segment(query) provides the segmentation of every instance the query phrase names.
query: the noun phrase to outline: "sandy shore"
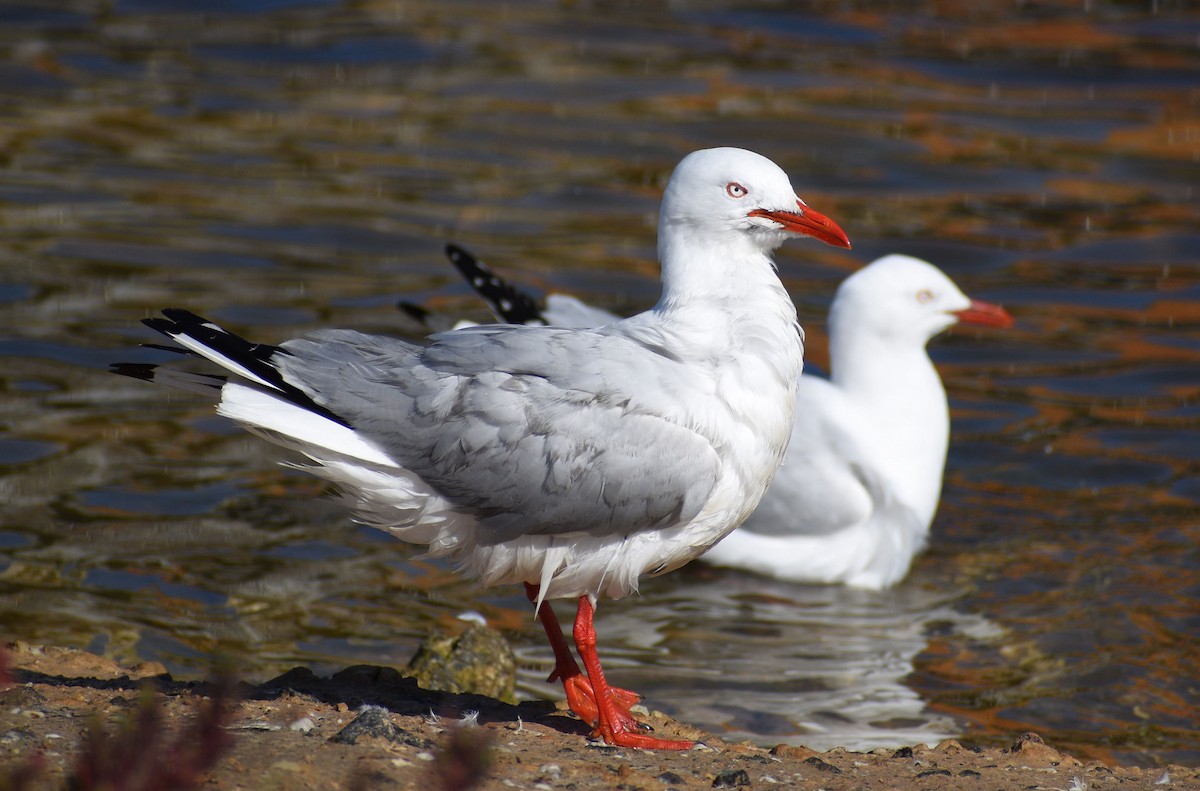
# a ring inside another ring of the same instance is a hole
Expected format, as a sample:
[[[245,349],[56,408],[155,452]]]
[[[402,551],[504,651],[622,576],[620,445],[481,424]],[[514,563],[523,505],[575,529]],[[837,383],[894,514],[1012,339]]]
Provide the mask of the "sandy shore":
[[[589,739],[587,726],[549,702],[526,702],[514,706],[484,696],[427,691],[390,668],[355,666],[323,679],[301,667],[260,685],[233,683],[226,704],[216,710],[217,685],[174,681],[154,663],[124,668],[105,658],[76,650],[14,643],[7,648],[12,678],[0,695],[0,788],[57,788],[83,765],[96,776],[104,772],[195,775],[198,787],[214,789],[536,789],[540,790],[765,788],[826,789],[1145,789],[1200,788],[1200,770],[1192,768],[1143,769],[1082,762],[1051,747],[1034,734],[1015,734],[1010,749],[970,750],[952,739],[932,748],[923,746],[858,753],[836,748],[822,753],[784,745],[773,749],[724,741],[651,711],[645,719],[662,735],[700,740],[705,745],[680,754],[611,748]],[[90,726],[108,734],[90,761],[83,759]]]

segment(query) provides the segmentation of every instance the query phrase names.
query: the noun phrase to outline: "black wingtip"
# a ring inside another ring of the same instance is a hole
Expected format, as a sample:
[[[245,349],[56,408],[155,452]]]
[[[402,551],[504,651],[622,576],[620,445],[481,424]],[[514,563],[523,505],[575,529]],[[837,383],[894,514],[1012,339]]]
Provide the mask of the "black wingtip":
[[[416,321],[424,325],[428,324],[428,319],[431,314],[431,311],[421,306],[411,302],[402,300],[397,303],[397,308]]]
[[[459,273],[476,291],[499,320],[511,324],[548,324],[535,299],[498,276],[488,267],[464,249],[449,243],[446,247],[446,254]]]
[[[231,370],[247,371],[255,378],[299,406],[348,427],[349,422],[329,409],[318,404],[299,388],[286,381],[273,359],[278,355],[292,355],[286,349],[266,344],[255,344],[227,331],[216,324],[188,310],[168,307],[162,311],[163,317],[142,319],[145,325],[173,339],[188,338],[190,343],[209,349],[215,356],[211,358]],[[149,381],[161,380],[161,376],[155,373],[154,367],[138,364],[118,363],[113,366],[114,372]],[[223,377],[207,377],[210,381],[203,381],[203,385],[214,386],[212,382],[225,382]],[[233,363],[229,366],[222,363],[222,359]]]
[[[396,303],[396,307],[406,314],[409,318],[420,324],[427,332],[442,332],[454,329],[456,325],[455,320],[448,315],[442,314],[411,302],[401,300]]]
[[[119,362],[108,365],[111,373],[130,377],[144,381],[152,382],[155,377],[155,370],[158,366],[153,364],[141,363],[133,363]]]
[[[170,346],[162,344],[146,343],[141,343],[139,347],[189,356],[199,356],[190,350],[175,346]]]
[[[126,363],[110,363],[110,372],[148,382],[158,384],[211,397],[215,391],[219,391],[226,382],[226,378],[222,376],[186,371],[144,363]]]
[[[208,320],[192,312],[185,309],[175,308],[166,308],[161,311],[168,319],[181,324],[195,324],[215,326]]]
[[[452,244],[447,244],[445,251],[448,258],[464,278],[470,281],[477,277],[495,278],[494,274],[489,267],[462,247]]]

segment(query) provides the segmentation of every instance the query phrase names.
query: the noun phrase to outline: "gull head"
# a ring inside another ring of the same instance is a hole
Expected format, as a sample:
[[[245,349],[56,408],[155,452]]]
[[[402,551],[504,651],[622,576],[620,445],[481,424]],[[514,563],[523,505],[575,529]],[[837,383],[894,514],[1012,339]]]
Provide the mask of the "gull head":
[[[847,278],[838,289],[830,314],[831,332],[871,332],[882,337],[902,339],[908,343],[923,345],[936,335],[959,322],[1004,328],[1013,325],[1012,317],[1000,306],[972,299],[965,295],[949,277],[929,262],[905,255],[888,255],[873,262]]]
[[[700,244],[723,243],[734,246],[746,243],[762,252],[770,252],[789,238],[808,236],[837,247],[850,248],[848,237],[836,223],[808,206],[796,194],[785,172],[769,159],[753,152],[735,148],[714,148],[696,151],[685,157],[676,168],[665,190],[660,215],[659,230],[660,242],[677,237],[693,239]]]

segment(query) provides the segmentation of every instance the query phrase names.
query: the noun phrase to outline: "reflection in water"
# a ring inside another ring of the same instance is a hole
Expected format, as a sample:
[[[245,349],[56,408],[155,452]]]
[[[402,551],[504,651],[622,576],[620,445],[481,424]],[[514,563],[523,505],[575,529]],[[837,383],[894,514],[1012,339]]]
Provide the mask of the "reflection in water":
[[[647,695],[646,703],[727,738],[803,744],[819,750],[839,746],[861,749],[938,741],[961,732],[961,725],[929,708],[905,683],[916,657],[934,634],[986,641],[1000,631],[979,617],[961,614],[950,606],[956,595],[911,581],[890,592],[872,592],[836,586],[800,586],[694,565],[666,584],[649,582],[638,600],[616,604],[601,611],[603,636],[618,645],[613,653],[613,677]]]
[[[614,17],[608,3],[300,2],[210,3],[203,16],[176,0],[133,0],[101,5],[73,1],[0,8],[0,355],[0,633],[161,661],[179,673],[202,673],[213,653],[234,653],[248,672],[267,676],[295,664],[402,663],[426,631],[474,608],[528,646],[541,639],[519,591],[480,592],[394,542],[350,525],[343,510],[195,401],[107,375],[111,360],[155,360],[135,319],[182,304],[253,335],[275,340],[327,325],[410,333],[392,309],[397,296],[461,313],[476,305],[440,257],[444,241],[461,242],[518,279],[629,314],[657,298],[653,221],[663,178],[686,149],[737,144],[779,160],[804,194],[840,219],[856,250],[785,249],[779,261],[807,329],[812,362],[827,367],[822,322],[833,287],[860,263],[897,251],[933,261],[974,296],[1004,304],[1019,320],[1014,330],[965,338],[961,327],[932,345],[955,415],[944,500],[916,576],[888,596],[788,587],[698,568],[645,583],[643,600],[601,608],[605,649],[626,661],[613,675],[689,720],[766,742],[926,740],[946,731],[997,742],[1028,728],[1080,753],[1128,763],[1200,762],[1194,665],[1200,578],[1200,208],[1200,109],[1195,92],[1200,12],[1177,4],[941,4],[917,14],[871,3],[642,5]]]

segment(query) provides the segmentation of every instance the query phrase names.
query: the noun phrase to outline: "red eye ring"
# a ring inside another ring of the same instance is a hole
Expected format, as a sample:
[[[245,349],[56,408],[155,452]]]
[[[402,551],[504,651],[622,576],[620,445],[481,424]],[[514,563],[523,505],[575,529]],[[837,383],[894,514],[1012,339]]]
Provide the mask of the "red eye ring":
[[[727,195],[732,198],[739,199],[744,197],[748,194],[748,190],[742,185],[736,182],[730,182],[725,188]]]

